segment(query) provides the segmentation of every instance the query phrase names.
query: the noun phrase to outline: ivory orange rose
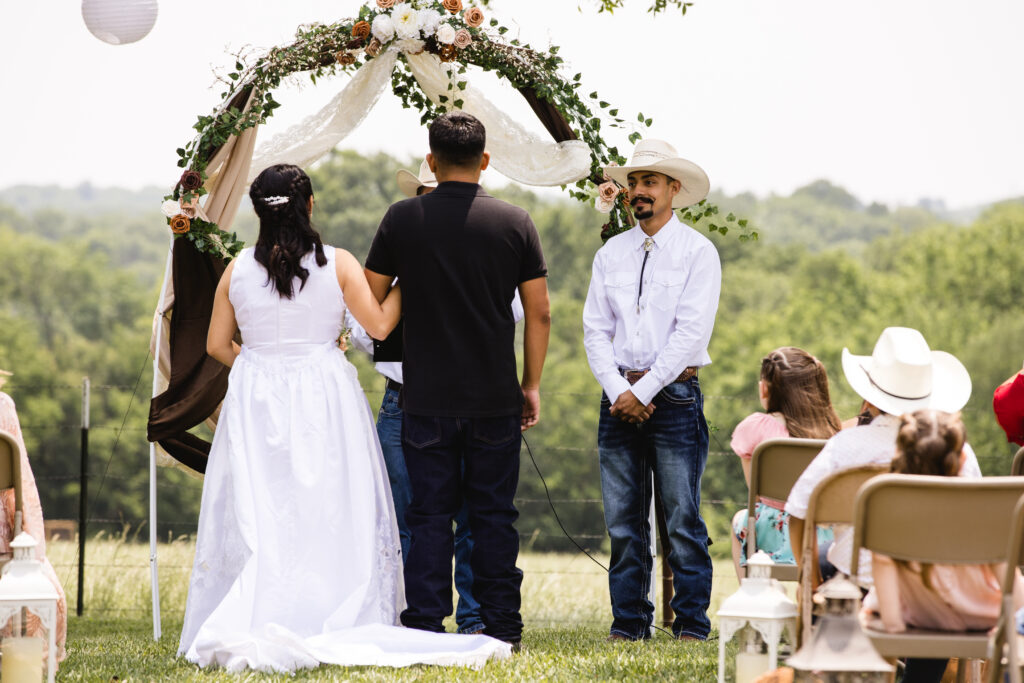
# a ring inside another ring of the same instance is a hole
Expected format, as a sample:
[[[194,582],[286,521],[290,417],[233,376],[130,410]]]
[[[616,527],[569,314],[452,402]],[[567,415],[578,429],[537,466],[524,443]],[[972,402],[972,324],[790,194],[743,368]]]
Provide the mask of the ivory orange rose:
[[[343,66],[347,66],[355,63],[356,59],[354,55],[347,51],[340,51],[335,54],[336,60]]]
[[[382,43],[378,39],[374,38],[365,49],[365,53],[371,57],[375,57],[379,55],[382,48]]]
[[[443,0],[442,4],[443,4],[444,9],[448,11],[452,14],[456,14],[463,9],[463,5],[461,0]]]
[[[354,24],[351,32],[353,37],[358,38],[366,38],[370,35],[371,29],[369,22],[365,21],[360,21]]]
[[[382,9],[389,9],[393,7],[395,3],[395,0],[376,0],[376,5]]]
[[[183,234],[189,232],[190,228],[190,218],[183,214],[179,214],[170,219],[170,228],[174,234]]]

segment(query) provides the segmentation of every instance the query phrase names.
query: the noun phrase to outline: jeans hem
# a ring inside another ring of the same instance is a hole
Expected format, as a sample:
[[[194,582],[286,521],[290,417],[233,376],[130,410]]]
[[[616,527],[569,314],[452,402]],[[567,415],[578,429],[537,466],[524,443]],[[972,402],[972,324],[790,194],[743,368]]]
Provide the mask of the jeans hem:
[[[621,629],[612,627],[610,630],[610,635],[618,635],[633,641],[649,640],[651,637],[648,629],[643,635],[636,635],[625,631]]]

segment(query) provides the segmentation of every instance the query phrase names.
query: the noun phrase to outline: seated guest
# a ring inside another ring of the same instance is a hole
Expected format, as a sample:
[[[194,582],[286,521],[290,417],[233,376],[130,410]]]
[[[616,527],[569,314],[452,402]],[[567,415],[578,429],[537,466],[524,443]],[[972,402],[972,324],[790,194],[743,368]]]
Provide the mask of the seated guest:
[[[31,535],[36,542],[36,559],[41,562],[43,571],[58,592],[56,636],[56,658],[58,662],[64,660],[67,622],[67,604],[62,586],[51,564],[46,558],[46,543],[41,502],[27,455],[14,401],[8,394],[0,391],[0,430],[13,436],[20,446],[23,516],[23,530]],[[15,534],[15,493],[13,488],[0,491],[0,554],[10,554],[10,544]],[[42,630],[38,618],[30,614],[27,628],[29,635],[39,635]],[[0,369],[0,389],[11,374]]]
[[[1024,447],[1024,369],[1002,383],[994,392],[993,399],[993,408],[998,422],[1006,434],[1008,441]]]
[[[872,553],[872,569],[874,585],[864,602],[865,617],[877,612],[885,630],[891,633],[905,632],[908,626],[943,631],[987,630],[995,626],[1000,615],[1001,599],[1000,577],[1005,573],[1005,565],[932,565],[894,560],[888,556]],[[941,476],[955,476],[960,473],[965,460],[965,429],[959,415],[923,409],[901,417],[892,469],[894,473]],[[947,663],[945,659],[908,659],[903,680],[916,682],[941,681]]]
[[[766,412],[755,412],[739,423],[732,435],[731,447],[741,459],[744,475],[749,488],[752,452],[766,439],[787,437],[827,439],[839,431],[841,422],[831,404],[827,372],[818,359],[800,348],[783,347],[773,351],[762,359],[758,386],[761,404]],[[794,564],[788,532],[788,516],[782,509],[783,502],[763,499],[755,504],[755,523],[758,548],[768,553],[776,564]],[[741,576],[740,567],[746,563],[747,509],[742,509],[734,517],[732,547],[737,576]],[[829,543],[832,538],[831,529],[822,528],[818,535],[819,544]]]
[[[931,350],[920,332],[911,328],[891,327],[882,331],[871,356],[857,356],[844,349],[842,359],[844,375],[853,389],[865,402],[872,419],[868,424],[848,428],[832,436],[795,483],[784,508],[790,516],[790,538],[796,563],[800,561],[801,539],[810,496],[817,484],[831,474],[864,465],[889,465],[895,455],[897,434],[900,424],[899,415],[921,409],[932,409],[955,413],[966,404],[971,392],[971,378],[961,362],[949,353]],[[852,549],[852,529],[844,525],[836,525],[835,539],[827,554],[828,562],[844,573],[849,574]],[[961,476],[981,477],[976,457],[969,445],[964,443],[965,460],[960,470]],[[861,574],[858,580],[870,583],[870,553],[864,552],[860,558]]]

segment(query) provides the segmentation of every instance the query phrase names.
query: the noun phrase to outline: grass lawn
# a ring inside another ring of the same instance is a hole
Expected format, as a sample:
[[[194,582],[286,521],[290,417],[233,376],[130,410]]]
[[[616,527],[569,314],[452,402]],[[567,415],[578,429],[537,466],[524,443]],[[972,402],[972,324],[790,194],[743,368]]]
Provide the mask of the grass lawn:
[[[610,621],[606,574],[584,555],[550,554],[521,554],[519,565],[524,570],[523,615],[526,626],[522,652],[507,661],[492,663],[478,670],[418,666],[404,669],[326,666],[300,672],[293,677],[251,673],[236,676],[220,670],[202,670],[175,656],[193,551],[192,543],[184,540],[161,544],[159,551],[163,629],[161,640],[153,641],[149,591],[148,546],[119,539],[101,539],[88,544],[83,618],[74,616],[76,590],[75,545],[65,542],[51,542],[47,552],[66,588],[70,608],[67,658],[58,671],[60,680],[110,681],[189,680],[209,681],[318,680],[474,681],[479,680],[665,680],[714,681],[717,667],[717,633],[707,642],[676,642],[660,631],[647,643],[604,643]],[[723,598],[735,590],[736,582],[730,562],[716,562],[712,616]]]

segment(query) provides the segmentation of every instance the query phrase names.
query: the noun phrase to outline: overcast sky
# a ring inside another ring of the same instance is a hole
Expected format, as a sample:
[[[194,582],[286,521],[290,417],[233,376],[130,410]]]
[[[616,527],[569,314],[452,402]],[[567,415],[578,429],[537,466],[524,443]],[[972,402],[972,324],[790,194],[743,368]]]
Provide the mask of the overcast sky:
[[[709,172],[713,186],[727,192],[786,193],[817,178],[828,178],[865,200],[907,204],[927,196],[960,207],[1024,194],[1024,40],[1024,3],[1019,0],[863,0],[857,3],[816,0],[697,0],[685,18],[672,11],[653,18],[643,10],[651,0],[625,0],[629,9],[611,15],[595,13],[587,0],[549,0],[494,0],[490,13],[534,45],[560,44],[568,75],[583,71],[585,93],[595,90],[632,119],[639,110],[656,121],[646,136],[666,139]],[[139,187],[150,183],[170,187],[179,176],[174,150],[192,138],[191,124],[220,101],[212,70],[234,65],[229,51],[241,48],[265,49],[289,42],[298,23],[337,20],[358,12],[356,0],[163,0],[153,33],[135,45],[110,46],[94,38],[83,25],[80,1],[0,2],[0,188],[22,183]],[[404,111],[389,92],[364,124],[342,146],[364,152],[383,150],[403,158],[422,155],[427,143],[416,112]],[[313,112],[345,83],[342,79],[281,93],[272,128],[277,130]],[[469,79],[542,131],[516,93],[479,73]],[[612,140],[627,150],[626,131]]]

